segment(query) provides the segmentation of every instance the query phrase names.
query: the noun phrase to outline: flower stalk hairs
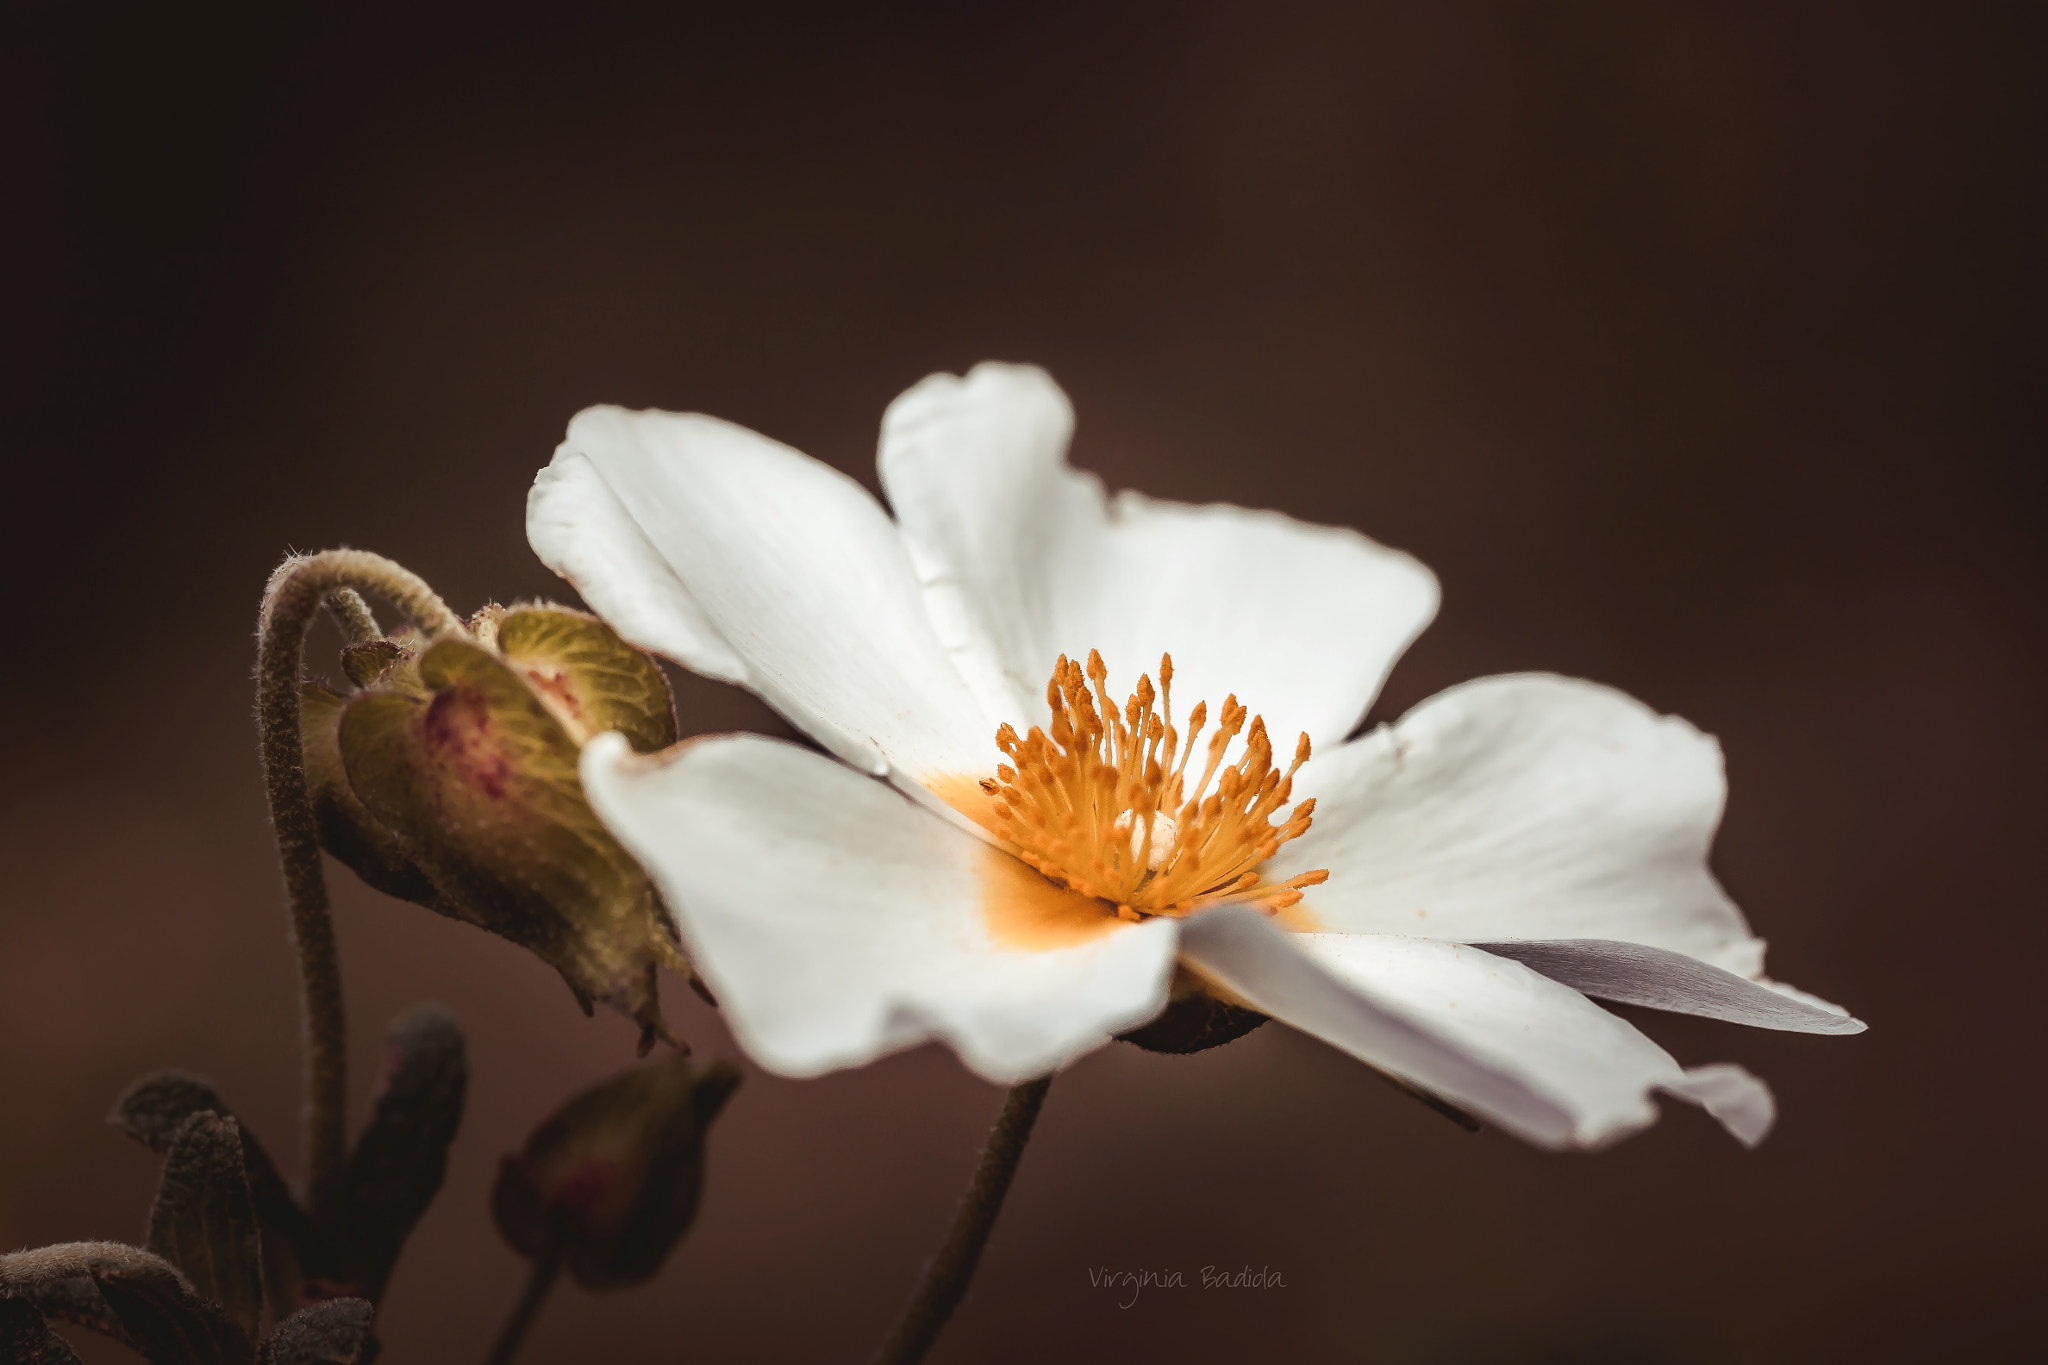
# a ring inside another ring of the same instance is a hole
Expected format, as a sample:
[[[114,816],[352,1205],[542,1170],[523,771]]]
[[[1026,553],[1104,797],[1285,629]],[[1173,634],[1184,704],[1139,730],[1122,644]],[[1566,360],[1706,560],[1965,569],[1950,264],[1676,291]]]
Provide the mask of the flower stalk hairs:
[[[1216,1045],[1273,1018],[1330,1043],[1435,1104],[1549,1148],[1598,1148],[1652,1123],[1658,1092],[1702,1106],[1745,1144],[1760,1142],[1775,1118],[1769,1090],[1733,1064],[1684,1067],[1599,999],[1783,1030],[1844,1035],[1864,1028],[1842,1009],[1764,977],[1763,947],[1705,866],[1725,794],[1719,748],[1691,726],[1599,685],[1539,673],[1479,679],[1426,700],[1393,724],[1351,737],[1394,662],[1436,612],[1436,580],[1414,559],[1352,532],[1230,506],[1188,506],[1105,489],[1065,461],[1073,410],[1042,370],[987,364],[916,384],[883,417],[878,466],[888,511],[851,478],[761,435],[711,417],[593,407],[578,415],[529,497],[529,542],[622,637],[704,675],[753,690],[825,752],[747,734],[700,738],[649,756],[618,735],[598,735],[581,750],[582,784],[598,816],[653,877],[687,952],[749,1056],[779,1075],[815,1076],[936,1038],[986,1079],[1020,1087],[1026,1134],[1046,1077],[1115,1037],[1176,1052]],[[916,1359],[966,1280],[970,1253],[939,1258],[883,1358]],[[960,1226],[987,1229],[1007,1175],[962,1206]],[[990,1160],[1015,1162],[1018,1140],[992,1144]]]

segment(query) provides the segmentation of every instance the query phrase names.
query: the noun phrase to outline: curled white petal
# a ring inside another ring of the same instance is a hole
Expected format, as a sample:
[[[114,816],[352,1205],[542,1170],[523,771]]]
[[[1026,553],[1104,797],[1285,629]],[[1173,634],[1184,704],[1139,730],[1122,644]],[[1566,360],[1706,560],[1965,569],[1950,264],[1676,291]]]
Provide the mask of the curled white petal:
[[[1258,1009],[1469,1110],[1540,1146],[1584,1149],[1604,1145],[1655,1121],[1652,1091],[1665,1091],[1702,1104],[1744,1142],[1759,1140],[1768,1124],[1768,1094],[1750,1077],[1747,1090],[1732,1079],[1733,1067],[1687,1072],[1639,1031],[1572,990],[1513,962],[1466,946],[1434,940],[1375,934],[1287,934],[1247,907],[1229,907],[1190,918],[1183,927],[1183,954],[1199,969]]]
[[[1174,960],[1177,925],[1166,919],[1132,927],[1110,919],[1101,933],[1069,947],[1019,948],[998,937],[988,913],[992,874],[1009,876],[1011,859],[857,772],[793,745],[747,734],[695,740],[659,760],[636,759],[618,736],[601,736],[585,748],[580,772],[593,807],[655,878],[678,922],[686,947],[748,1055],[779,1075],[806,1076],[860,1064],[929,1039],[945,1040],[978,1075],[1003,1084],[1045,1074],[1157,1014],[1163,1006]]]
[[[1496,955],[1511,958],[1590,997],[1714,1018],[1772,1030],[1826,1034],[1856,1034],[1867,1026],[1837,1006],[1792,988],[1746,978],[1680,953],[1640,944],[1594,939],[1487,941],[1472,945]]]
[[[746,684],[747,668],[684,584],[628,513],[586,455],[566,447],[537,476],[528,498],[527,527],[529,542],[542,562],[569,582],[610,625],[628,639],[716,680]]]
[[[593,607],[631,639],[716,676],[742,681],[837,756],[871,773],[908,776],[985,766],[994,726],[966,688],[931,628],[915,578],[893,523],[864,488],[833,469],[751,431],[709,417],[597,407],[579,413],[529,504],[529,536],[544,561],[569,576]]]
[[[1166,502],[1127,492],[1108,499],[1099,480],[1064,463],[1074,415],[1065,395],[1041,369],[984,363],[963,378],[935,374],[897,398],[884,419],[878,468],[940,633],[987,707],[1012,706],[1005,718],[1037,720],[1043,712],[1042,693],[1057,657],[1100,649],[1119,688],[1172,653],[1182,714],[1199,699],[1215,710],[1230,692],[1267,718],[1285,749],[1298,730],[1327,745],[1340,741],[1363,715],[1396,659],[1435,614],[1437,582],[1423,565],[1352,530],[1306,524],[1274,512]]]

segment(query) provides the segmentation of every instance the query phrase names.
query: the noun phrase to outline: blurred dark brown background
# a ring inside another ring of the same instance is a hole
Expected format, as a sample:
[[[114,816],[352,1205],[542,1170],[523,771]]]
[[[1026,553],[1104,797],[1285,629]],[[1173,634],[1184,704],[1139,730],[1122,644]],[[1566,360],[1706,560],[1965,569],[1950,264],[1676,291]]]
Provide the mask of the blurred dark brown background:
[[[953,1362],[1365,1359],[1436,1363],[2011,1358],[2039,1331],[2043,796],[2041,27],[2017,7],[1429,6],[1406,12],[1132,4],[819,15],[588,7],[572,18],[311,4],[240,16],[51,2],[10,7],[0,76],[7,191],[5,815],[0,821],[0,1245],[139,1233],[156,1163],[101,1122],[127,1080],[167,1064],[210,1073],[286,1158],[295,1155],[295,993],[250,726],[251,621],[264,575],[286,549],[361,544],[418,568],[457,605],[562,591],[525,548],[523,496],[572,412],[596,400],[709,411],[747,423],[867,478],[882,405],[925,372],[998,356],[1047,364],[1079,405],[1078,458],[1116,483],[1357,525],[1431,563],[1446,590],[1441,618],[1395,675],[1382,716],[1477,673],[1541,667],[1610,681],[1721,736],[1734,788],[1715,866],[1773,946],[1773,971],[1862,1013],[1868,1035],[1833,1041],[1648,1017],[1682,1061],[1741,1060],[1776,1086],[1781,1129],[1748,1154],[1690,1109],[1599,1157],[1560,1157],[1457,1131],[1332,1052],[1276,1028],[1192,1060],[1110,1049],[1059,1081],[975,1290],[936,1357]],[[609,1299],[565,1291],[539,1327],[530,1360],[858,1360],[890,1322],[964,1180],[998,1094],[931,1049],[811,1084],[753,1076],[716,1134],[704,1217],[656,1284]],[[402,1262],[385,1321],[390,1365],[475,1358],[521,1276],[481,1217],[494,1159],[565,1093],[631,1058],[629,1025],[580,1017],[558,979],[508,945],[366,892],[336,877],[362,1098],[382,1021],[415,998],[447,1001],[470,1029],[475,1084],[447,1189]],[[1250,1264],[1283,1272],[1283,1290],[1159,1293],[1121,1310],[1089,1269]],[[749,699],[699,682],[682,688],[685,729],[775,726]],[[701,1051],[731,1050],[713,1016],[670,984]]]

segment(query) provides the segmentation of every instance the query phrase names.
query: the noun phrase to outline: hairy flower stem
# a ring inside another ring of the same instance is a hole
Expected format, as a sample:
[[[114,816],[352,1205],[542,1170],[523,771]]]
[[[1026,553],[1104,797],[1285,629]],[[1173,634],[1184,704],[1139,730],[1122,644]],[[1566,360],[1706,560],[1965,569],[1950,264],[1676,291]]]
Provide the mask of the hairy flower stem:
[[[383,632],[364,598],[352,588],[343,587],[330,591],[325,598],[324,605],[350,644],[359,644],[383,637]]]
[[[338,1222],[339,1184],[346,1157],[347,1065],[344,1003],[315,818],[306,787],[300,725],[300,681],[305,635],[316,612],[328,602],[350,635],[375,623],[356,588],[379,594],[426,632],[461,631],[462,623],[424,581],[390,560],[368,552],[343,549],[287,559],[271,577],[259,615],[258,722],[271,817],[292,913],[293,938],[299,959],[304,1040],[306,1193],[315,1220],[331,1231]]]
[[[509,1365],[516,1355],[532,1323],[558,1278],[563,1259],[560,1244],[550,1244],[534,1262],[527,1282],[493,1345],[484,1365]]]
[[[1050,1076],[1019,1084],[1010,1091],[944,1244],[926,1268],[911,1302],[885,1342],[871,1360],[871,1365],[914,1365],[925,1356],[964,1295],[987,1242],[1050,1085]]]

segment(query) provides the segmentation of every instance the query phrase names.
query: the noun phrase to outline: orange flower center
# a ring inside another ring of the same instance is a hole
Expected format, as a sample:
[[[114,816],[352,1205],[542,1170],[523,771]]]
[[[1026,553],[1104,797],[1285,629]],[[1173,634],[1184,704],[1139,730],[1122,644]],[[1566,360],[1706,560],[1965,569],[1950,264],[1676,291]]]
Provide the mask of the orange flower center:
[[[1009,760],[979,786],[990,798],[998,831],[1033,869],[1079,893],[1111,902],[1124,919],[1183,914],[1220,901],[1252,903],[1273,914],[1301,900],[1302,888],[1324,882],[1327,870],[1306,872],[1281,883],[1263,883],[1257,867],[1311,826],[1314,800],[1304,800],[1278,823],[1278,812],[1290,800],[1293,776],[1311,756],[1309,738],[1301,735],[1290,767],[1278,769],[1262,717],[1252,717],[1238,760],[1224,763],[1232,742],[1246,728],[1247,709],[1228,696],[1191,795],[1187,790],[1188,764],[1207,722],[1206,701],[1192,708],[1184,741],[1171,714],[1172,656],[1160,659],[1158,690],[1147,675],[1119,712],[1106,689],[1107,670],[1098,652],[1091,651],[1086,669],[1061,655],[1047,688],[1052,724],[1020,738],[1008,723],[997,730],[996,745]]]

